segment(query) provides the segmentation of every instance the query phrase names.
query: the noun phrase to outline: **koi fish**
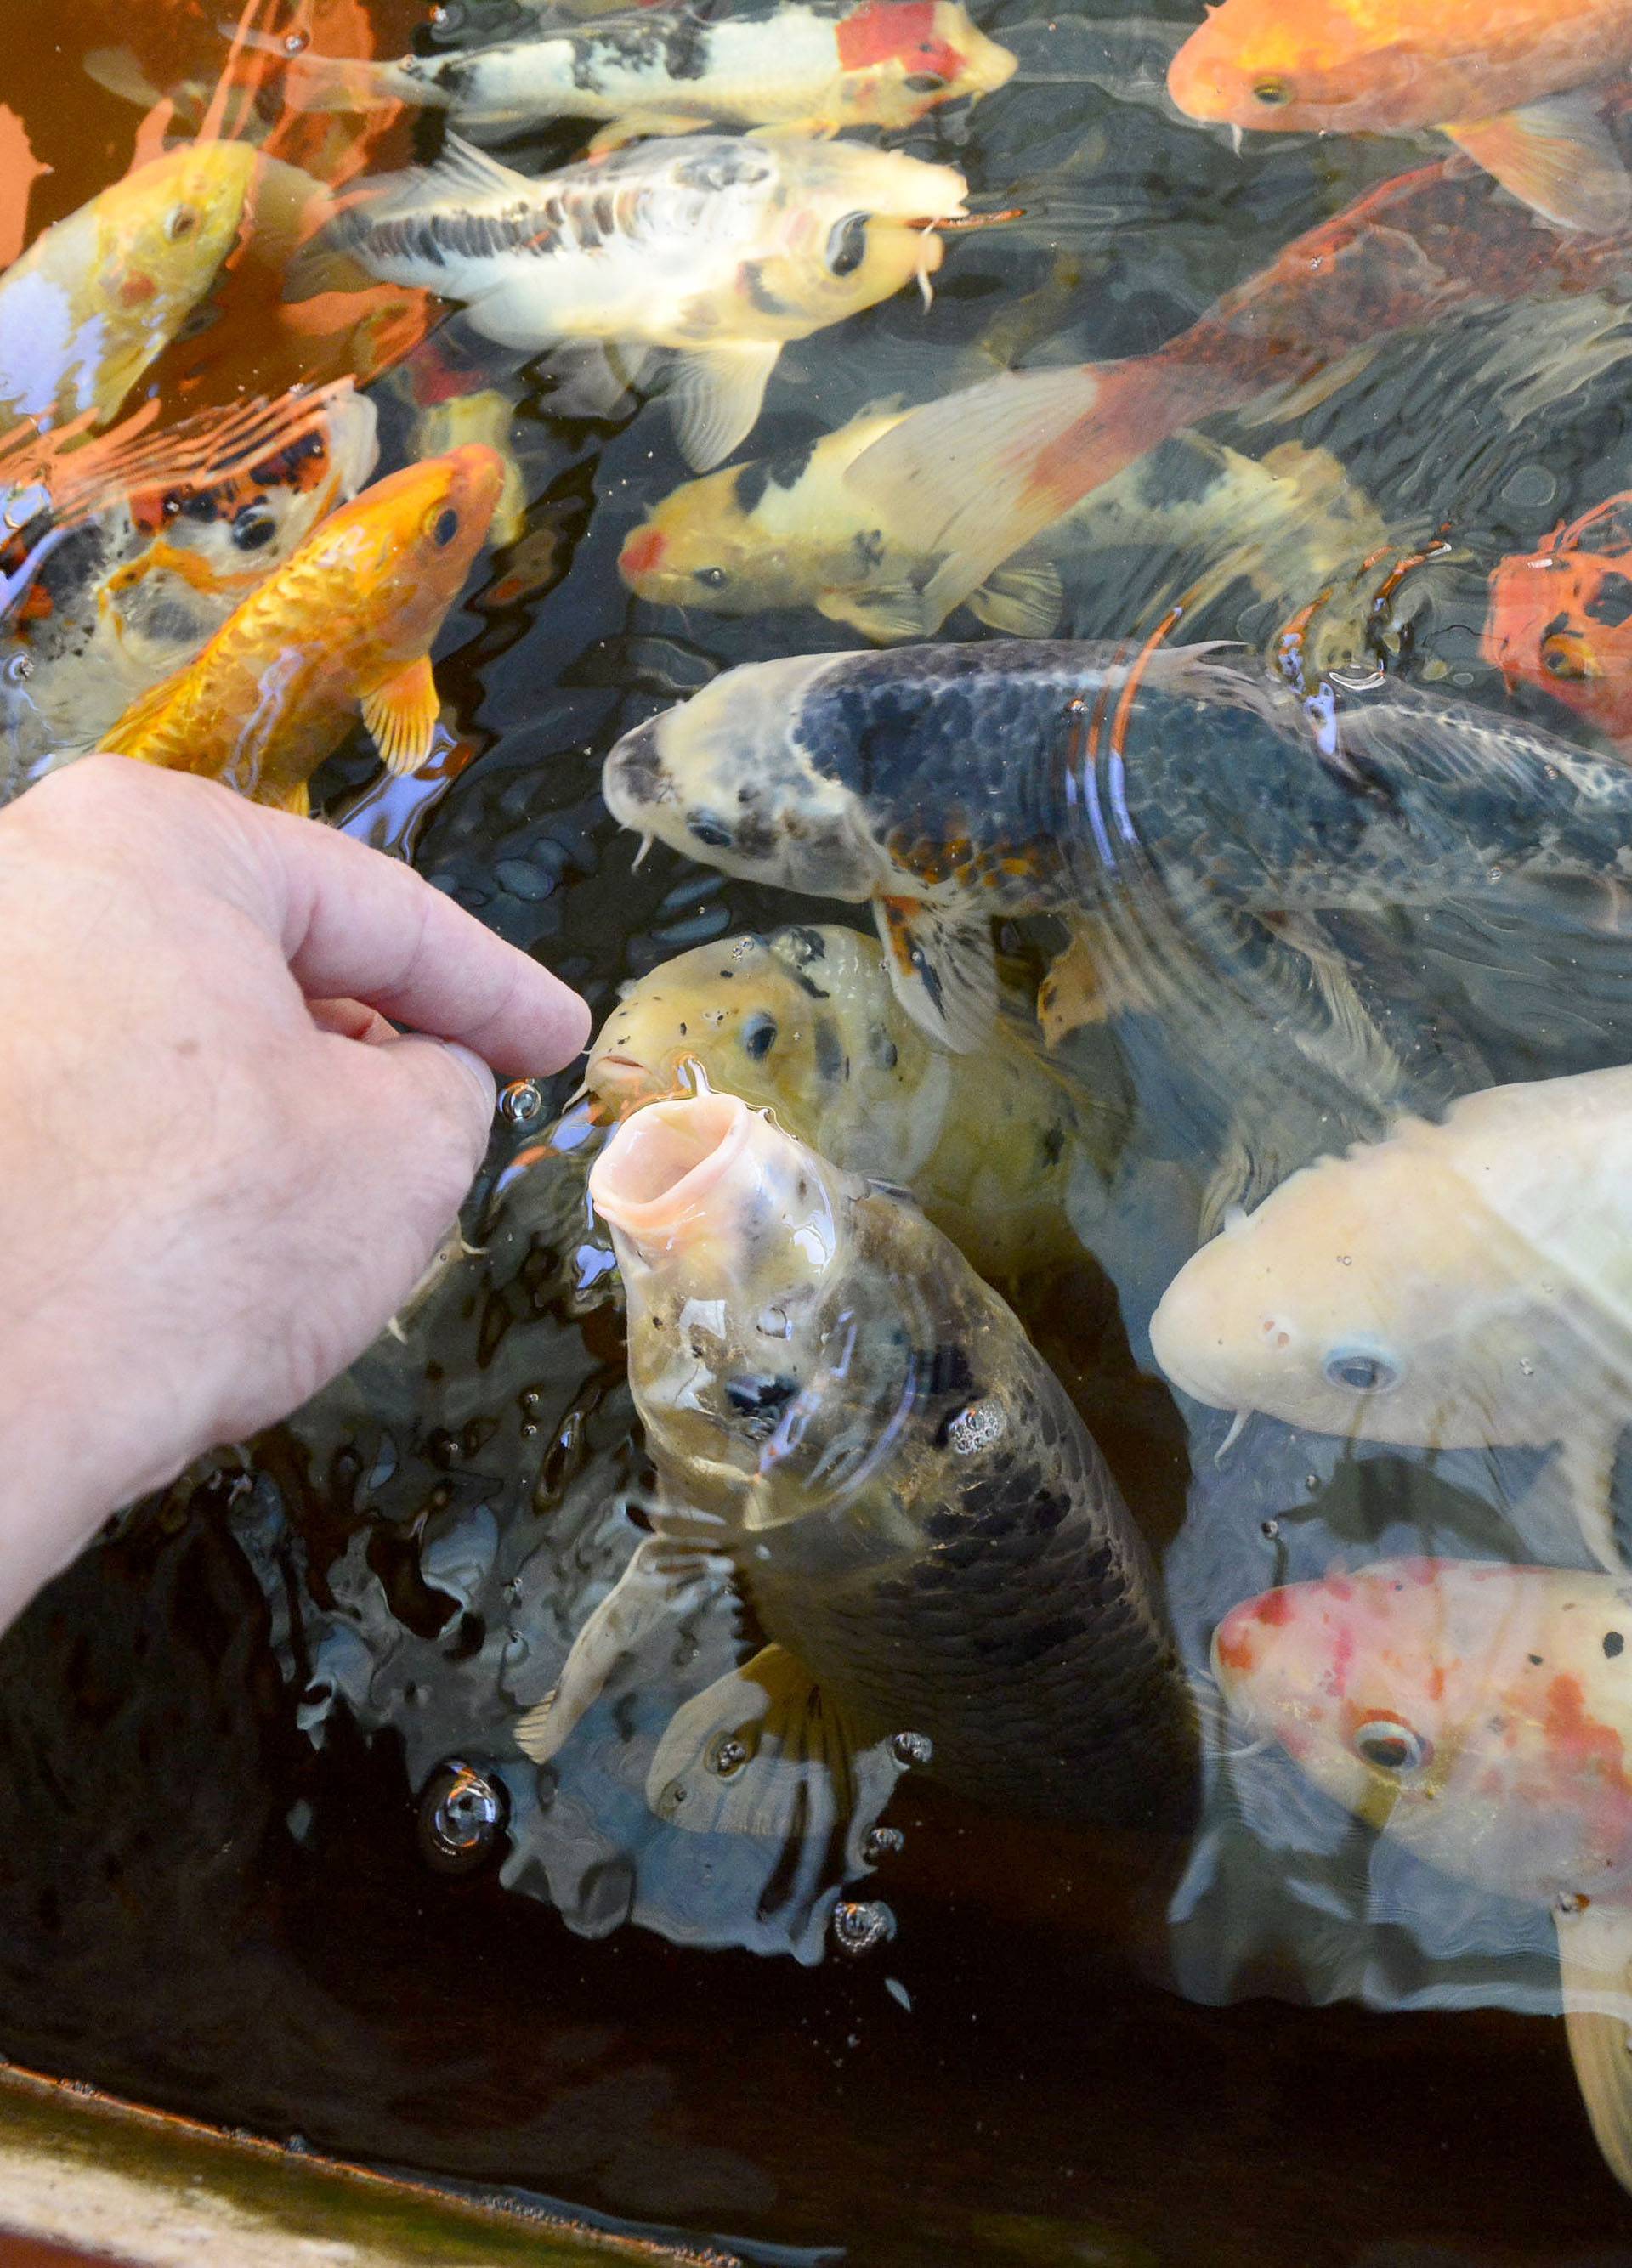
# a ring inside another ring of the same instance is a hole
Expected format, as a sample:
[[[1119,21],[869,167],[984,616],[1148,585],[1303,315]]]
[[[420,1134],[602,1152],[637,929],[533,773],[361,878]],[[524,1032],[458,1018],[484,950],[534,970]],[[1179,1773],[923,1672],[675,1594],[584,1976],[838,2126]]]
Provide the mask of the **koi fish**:
[[[936,222],[964,215],[963,176],[893,151],[775,134],[739,140],[716,136],[654,142],[533,181],[457,140],[435,168],[405,174],[343,213],[291,269],[293,295],[331,283],[336,253],[386,282],[425,286],[469,303],[468,320],[484,336],[527,351],[573,338],[617,347],[622,383],[633,384],[655,348],[680,356],[668,395],[683,453],[698,470],[719,462],[752,428],[781,347],[881,300],[940,264]]]
[[[1493,867],[1513,893],[1568,875],[1612,880],[1632,828],[1632,771],[1476,709],[1394,687],[1385,698],[1314,714],[1288,688],[1228,666],[1206,648],[1159,650],[1141,659],[1091,643],[994,642],[788,658],[727,670],[691,698],[623,736],[605,759],[602,792],[615,818],[741,880],[872,907],[901,1005],[928,1035],[957,1052],[980,1046],[992,1028],[997,992],[991,919],[1048,914],[1083,919],[1107,980],[1141,998],[1148,923],[1362,912],[1464,896],[1490,903]]]
[[[1632,1676],[1627,1666],[1632,1628],[1627,1583],[1605,1575],[1477,1562],[1404,1558],[1272,1591],[1237,1606],[1217,1627],[1211,1651],[1215,1673],[1232,1714],[1250,1736],[1274,1739],[1324,1793],[1429,1866],[1499,1896],[1547,1907],[1556,1925],[1567,2037],[1595,2138],[1615,2179],[1632,2190]]]
[[[654,1811],[689,1830],[766,1835],[804,1846],[849,1813],[870,1751],[905,1734],[947,1786],[1030,1812],[1139,1826],[1180,1824],[1192,1800],[1194,1723],[1147,1549],[1091,1437],[1012,1313],[944,1237],[902,1197],[838,1169],[736,1097],[722,1094],[648,1104],[617,1129],[594,1168],[589,1193],[610,1227],[628,1297],[630,1379],[662,1498],[622,1579],[579,1632],[553,1696],[516,1725],[518,1745],[540,1764],[558,1755],[637,1633],[671,1622],[706,1586],[738,1587],[770,1644],[682,1707],[660,1741],[646,1787]]]
[[[1535,553],[1503,559],[1490,576],[1488,615],[1481,648],[1485,659],[1502,671],[1510,690],[1522,681],[1541,688],[1614,740],[1632,742],[1632,640],[1626,629],[1632,617],[1632,491],[1609,498],[1554,534]]]
[[[0,278],[0,419],[31,417],[45,427],[88,414],[96,424],[105,423],[208,295],[239,236],[257,155],[246,144],[213,140],[184,146],[144,165],[42,232]]]
[[[935,625],[1089,494],[1164,438],[1204,418],[1274,399],[1284,416],[1311,389],[1333,389],[1359,367],[1381,337],[1478,308],[1600,292],[1620,299],[1632,277],[1632,245],[1545,230],[1486,177],[1439,165],[1394,178],[1293,241],[1267,268],[1231,291],[1155,353],[1117,362],[1004,373],[912,413],[860,454],[845,475],[861,511],[935,566],[922,594],[926,622]]]
[[[1067,1210],[1074,1184],[1103,1175],[1120,1117],[1119,1100],[1081,1102],[1007,1019],[999,1019],[988,1049],[962,1057],[935,1049],[899,1007],[876,944],[848,928],[801,926],[704,945],[668,961],[631,984],[591,1045],[584,1084],[597,1104],[620,1116],[702,1082],[775,1113],[778,1123],[842,1169],[910,1189],[927,1216],[990,1281],[1015,1281],[1082,1249]]]
[[[1440,1124],[1407,1119],[1382,1141],[1306,1167],[1192,1257],[1168,1290],[1152,1323],[1152,1343],[1163,1372],[1194,1400],[1340,1436],[1431,1449],[1558,1444],[1562,1472],[1584,1542],[1600,1565],[1621,1570],[1609,1497],[1620,1433],[1632,1414],[1632,1071],[1617,1068],[1488,1090],[1455,1101]]]
[[[34,180],[52,169],[35,158],[24,122],[9,106],[0,105],[0,267],[8,266],[19,255],[27,239],[27,210]]]
[[[1302,0],[1295,12],[1274,0],[1222,0],[1178,52],[1169,72],[1168,91],[1181,111],[1194,119],[1245,129],[1302,132],[1444,133],[1525,203],[1559,226],[1604,234],[1632,225],[1632,186],[1592,93],[1632,65],[1632,4],[1616,0],[1504,0],[1499,9],[1434,5],[1431,0],[1374,0],[1362,8],[1337,0]]]
[[[730,614],[807,606],[879,643],[931,636],[937,625],[923,595],[938,563],[873,512],[845,477],[860,455],[912,412],[869,411],[812,445],[713,473],[675,489],[625,540],[618,563],[624,583],[646,600]],[[1100,487],[1044,534],[1035,550],[1001,567],[965,600],[972,615],[1006,637],[1047,637],[1056,626],[1064,601],[1060,563],[1108,546],[1141,545],[1169,553],[1178,565],[1169,594],[1193,613],[1226,583],[1242,576],[1265,599],[1283,600],[1322,587],[1336,572],[1386,544],[1385,526],[1328,453],[1287,443],[1257,460],[1192,434],[1175,438]]]
[[[616,122],[595,146],[609,147],[638,134],[682,134],[705,124],[786,125],[829,134],[850,126],[905,129],[941,105],[1001,89],[1015,73],[1015,56],[980,33],[955,0],[775,0],[709,21],[688,9],[607,18],[582,29],[552,28],[498,43],[375,63],[302,53],[288,68],[284,92],[297,107],[365,109],[395,102],[444,109],[460,133],[478,137],[559,115]]]
[[[26,584],[9,621],[0,627],[0,731],[14,779],[50,754],[92,747],[129,707],[196,655],[243,599],[283,565],[329,512],[354,496],[373,470],[377,454],[374,407],[343,380],[325,390],[207,416],[173,431],[136,460],[136,479],[65,525],[48,514],[57,538],[48,556],[25,573],[25,548],[38,541],[33,522],[0,548],[0,577],[9,569]]]
[[[100,743],[105,751],[218,778],[252,799],[306,814],[311,774],[341,743],[358,705],[381,757],[394,773],[416,770],[431,755],[440,709],[428,650],[483,544],[503,486],[504,465],[492,453],[474,445],[388,476],[322,522],[287,563],[234,611],[198,656],[130,710]]]

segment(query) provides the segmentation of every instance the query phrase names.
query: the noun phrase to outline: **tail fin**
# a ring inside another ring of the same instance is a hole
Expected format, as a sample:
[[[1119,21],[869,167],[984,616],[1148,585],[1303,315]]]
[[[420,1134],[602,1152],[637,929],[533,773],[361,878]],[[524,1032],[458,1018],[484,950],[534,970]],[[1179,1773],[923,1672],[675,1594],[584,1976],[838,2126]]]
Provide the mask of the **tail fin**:
[[[901,541],[941,563],[924,591],[927,614],[936,623],[983,585],[1007,558],[1030,544],[1093,490],[1210,406],[1197,382],[1154,357],[1126,362],[1005,374],[911,413],[855,460],[844,478]]]

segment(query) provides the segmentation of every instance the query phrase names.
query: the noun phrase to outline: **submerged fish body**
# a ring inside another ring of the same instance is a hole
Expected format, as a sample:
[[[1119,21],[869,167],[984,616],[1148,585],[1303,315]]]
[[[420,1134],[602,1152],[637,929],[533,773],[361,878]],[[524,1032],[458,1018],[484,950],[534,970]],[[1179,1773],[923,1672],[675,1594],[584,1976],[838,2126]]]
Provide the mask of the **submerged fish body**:
[[[937,267],[942,251],[934,224],[963,214],[965,183],[953,169],[855,144],[816,142],[793,133],[735,139],[715,136],[658,140],[532,181],[461,144],[434,170],[410,173],[343,213],[326,232],[307,284],[336,252],[387,282],[422,286],[469,303],[469,321],[486,337],[531,351],[554,342],[587,342],[624,350],[625,376],[637,377],[646,350],[667,349],[682,356],[670,390],[682,448],[699,470],[719,460],[751,429],[781,347],[874,304]]]
[[[1489,579],[1489,610],[1481,648],[1485,659],[1502,670],[1510,688],[1522,681],[1540,687],[1614,740],[1632,743],[1632,491],[1608,499],[1552,536],[1537,552],[1502,560]]]
[[[302,55],[287,72],[289,99],[298,106],[366,107],[394,101],[441,108],[467,134],[524,125],[551,115],[617,121],[625,130],[682,130],[687,124],[797,125],[831,132],[851,125],[903,129],[942,104],[995,91],[1013,75],[1015,59],[977,29],[956,0],[780,0],[780,5],[749,7],[710,21],[690,10],[625,15],[583,27],[545,28],[498,43],[374,64]]]
[[[1632,189],[1592,98],[1632,62],[1632,6],[1625,0],[1500,0],[1500,5],[1436,5],[1433,0],[1381,0],[1359,7],[1337,0],[1304,0],[1294,11],[1273,0],[1222,0],[1178,51],[1169,71],[1169,91],[1180,109],[1193,118],[1245,129],[1305,132],[1414,132],[1442,129],[1522,199],[1556,224],[1601,233],[1632,222]]]
[[[1156,1359],[1174,1383],[1202,1402],[1352,1439],[1442,1449],[1558,1443],[1584,1538],[1602,1565],[1620,1568],[1608,1497],[1620,1432],[1632,1414],[1632,1071],[1619,1068],[1480,1092],[1455,1103],[1439,1125],[1408,1119],[1383,1141],[1304,1168],[1193,1256],[1167,1292],[1151,1325]]]
[[[252,799],[305,813],[312,772],[339,744],[359,707],[381,756],[392,771],[416,770],[432,752],[439,710],[428,650],[481,548],[503,487],[504,464],[492,452],[472,444],[443,458],[409,467],[376,483],[322,522],[295,554],[233,613],[194,661],[172,675],[100,738],[103,749],[151,763],[218,777]]]
[[[373,405],[343,382],[313,396],[292,396],[223,430],[218,448],[195,468],[148,466],[137,481],[74,526],[37,570],[13,615],[0,630],[0,722],[8,772],[18,777],[50,754],[92,747],[129,707],[194,656],[248,594],[284,563],[328,512],[354,496],[374,468],[376,417]],[[0,552],[0,565],[30,540],[31,528]]]
[[[1617,2179],[1632,2188],[1632,1606],[1625,1582],[1600,1574],[1474,1562],[1408,1558],[1273,1591],[1236,1607],[1216,1629],[1213,1666],[1232,1715],[1250,1736],[1274,1739],[1326,1793],[1431,1866],[1494,1893],[1549,1907],[1557,1924],[1570,2046],[1596,2136]]]
[[[609,809],[626,825],[744,880],[872,905],[904,1005],[934,1037],[968,1049],[990,1028],[995,990],[990,918],[1047,913],[1116,920],[1144,898],[1254,916],[1357,911],[1491,894],[1492,882],[1618,877],[1632,818],[1632,773],[1477,710],[1402,691],[1316,716],[1290,691],[1225,665],[1207,649],[1165,649],[1134,663],[1122,649],[1061,642],[993,642],[752,663],[724,674],[688,702],[626,734],[607,757],[602,784]]]
[[[214,140],[190,144],[148,162],[41,233],[0,279],[0,419],[27,416],[52,425],[85,415],[104,423],[205,298],[239,235],[258,156],[245,144]]]
[[[1011,1313],[948,1241],[900,1197],[839,1171],[735,1096],[652,1103],[620,1127],[594,1167],[590,1194],[611,1226],[628,1296],[631,1381],[664,1495],[652,1537],[578,1638],[555,1697],[520,1727],[521,1746],[539,1761],[557,1752],[594,1697],[635,1616],[663,1616],[705,1557],[728,1565],[772,1644],[681,1710],[654,1758],[647,1799],[681,1825],[799,1835],[802,1793],[818,1764],[842,1784],[868,1746],[905,1734],[933,1749],[928,1768],[952,1786],[1033,1812],[1142,1826],[1182,1817],[1191,1795],[1192,1717],[1144,1544],[1080,1418]]]
[[[999,1020],[989,1048],[976,1056],[955,1057],[931,1043],[899,1007],[876,943],[856,932],[831,926],[799,926],[694,947],[631,984],[591,1046],[585,1083],[600,1105],[621,1114],[684,1091],[699,1072],[707,1086],[775,1111],[779,1123],[841,1169],[909,1189],[927,1216],[989,1280],[1012,1281],[1081,1251],[1066,1208],[1079,1174],[1093,1170],[1110,1145],[1090,1125],[1093,1105],[1081,1103],[1006,1020]],[[1099,1103],[1102,1127],[1119,1118],[1114,1104]]]
[[[880,643],[927,637],[939,623],[924,595],[938,564],[846,479],[851,465],[912,413],[872,409],[806,447],[708,475],[673,490],[625,540],[618,563],[625,583],[646,600],[733,614],[806,605]],[[1111,544],[1156,547],[1174,559],[1173,591],[1193,614],[1225,581],[1242,576],[1265,598],[1300,601],[1386,543],[1386,527],[1327,453],[1286,443],[1258,460],[1193,435],[1175,438],[1099,487],[1048,531],[1033,551],[997,570],[965,602],[977,617],[1007,636],[1045,636],[1055,628],[1064,599],[1059,563]]]

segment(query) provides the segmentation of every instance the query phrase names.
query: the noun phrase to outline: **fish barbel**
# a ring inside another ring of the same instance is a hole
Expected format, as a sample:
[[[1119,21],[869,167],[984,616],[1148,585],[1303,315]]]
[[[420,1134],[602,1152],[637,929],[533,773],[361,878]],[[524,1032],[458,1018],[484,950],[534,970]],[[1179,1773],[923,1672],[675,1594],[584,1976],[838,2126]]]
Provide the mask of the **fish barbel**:
[[[872,906],[902,1005],[930,1035],[959,1050],[978,1046],[991,1026],[996,991],[991,918],[1047,913],[1101,918],[1105,932],[1143,897],[1255,916],[1377,910],[1571,877],[1614,881],[1632,836],[1632,770],[1495,715],[1398,687],[1316,717],[1299,697],[1201,649],[1161,649],[1136,662],[1124,649],[1064,642],[993,642],[789,658],[728,670],[688,701],[625,735],[607,755],[602,786],[609,809],[624,824],[741,879]]]
[[[492,452],[471,444],[443,458],[409,467],[375,484],[322,522],[287,563],[239,606],[197,657],[126,714],[100,744],[106,751],[218,778],[252,799],[305,814],[312,772],[340,744],[358,707],[382,758],[392,771],[416,770],[430,755],[440,711],[428,650],[484,542],[503,486],[504,464]]]
[[[617,122],[616,136],[598,137],[601,147],[640,133],[677,133],[700,124],[787,125],[831,133],[852,125],[904,129],[942,104],[996,91],[1014,74],[1015,57],[977,29],[956,0],[778,0],[778,4],[744,7],[711,21],[692,10],[630,12],[581,27],[543,28],[498,43],[375,63],[302,53],[284,75],[286,98],[297,107],[361,109],[396,102],[444,109],[462,133],[478,136],[558,115]]]
[[[44,756],[91,747],[136,702],[195,655],[242,600],[281,566],[329,512],[350,499],[371,474],[377,455],[374,406],[343,380],[323,389],[206,416],[162,435],[129,467],[125,478],[65,521],[48,514],[57,541],[32,573],[0,635],[0,729],[9,770],[17,780]],[[34,541],[33,523],[0,548],[0,574]]]
[[[149,161],[42,232],[0,279],[0,419],[31,417],[48,426],[86,415],[105,423],[209,293],[239,235],[258,156],[245,144],[211,139],[184,146]]]
[[[987,1049],[963,1057],[935,1048],[901,1010],[875,940],[851,930],[824,924],[723,939],[680,954],[631,983],[591,1045],[585,1081],[591,1097],[619,1116],[702,1081],[776,1113],[779,1123],[840,1168],[909,1189],[927,1216],[990,1281],[1015,1281],[1082,1250],[1066,1207],[1077,1177],[1104,1173],[1122,1115],[1119,1094],[1107,1074],[1108,1099],[1080,1102],[1008,1019],[999,1019]]]
[[[838,1803],[861,1750],[904,1732],[933,1744],[928,1771],[974,1796],[1035,1812],[1135,1826],[1182,1821],[1192,1798],[1193,1719],[1145,1545],[1082,1422],[1008,1308],[911,1204],[830,1164],[738,1098],[722,1094],[650,1104],[617,1130],[590,1177],[593,1200],[610,1224],[628,1297],[631,1383],[663,1493],[654,1533],[578,1637],[554,1697],[520,1722],[519,1742],[538,1762],[557,1754],[598,1693],[632,1625],[667,1618],[711,1563],[732,1568],[772,1644],[681,1709],[660,1743],[646,1786],[653,1808],[686,1827],[801,1837],[811,1771],[826,1767]],[[742,1771],[713,1769],[723,1739],[741,1743]]]
[[[1318,133],[1443,131],[1518,197],[1557,225],[1602,234],[1632,224],[1632,186],[1594,96],[1632,65],[1632,6],[1628,0],[1301,0],[1294,11],[1274,0],[1222,0],[1178,50],[1169,70],[1168,90],[1180,109],[1193,118],[1246,129]]]
[[[632,384],[654,348],[681,356],[668,390],[682,451],[698,470],[720,461],[752,428],[780,348],[885,298],[940,263],[935,222],[964,216],[965,185],[960,173],[891,151],[779,133],[738,139],[711,136],[654,141],[532,181],[456,140],[436,168],[405,174],[343,212],[291,269],[294,294],[327,283],[336,254],[389,283],[421,285],[469,304],[468,321],[486,338],[533,351],[553,341],[597,342],[619,349],[621,378]]]
[[[1620,1434],[1632,1415],[1632,1070],[1614,1069],[1488,1089],[1455,1101],[1440,1124],[1408,1118],[1383,1140],[1303,1168],[1194,1256],[1169,1288],[1150,1326],[1156,1359],[1174,1384],[1206,1403],[1340,1436],[1433,1449],[1558,1444],[1572,1508],[1591,1557],[1620,1571],[1609,1496]]]
[[[1290,409],[1304,388],[1333,388],[1359,368],[1382,337],[1476,309],[1598,293],[1623,305],[1632,286],[1632,241],[1562,234],[1541,225],[1484,176],[1451,161],[1395,177],[1289,243],[1268,266],[1231,290],[1154,353],[1119,361],[1006,373],[914,411],[858,456],[845,475],[862,510],[935,567],[922,593],[926,622],[935,627],[1003,562],[1026,548],[1090,492],[1168,437],[1204,418],[1275,399]]]
[[[1624,1579],[1530,1566],[1405,1558],[1269,1592],[1233,1609],[1213,1638],[1213,1668],[1233,1717],[1249,1736],[1273,1739],[1326,1794],[1432,1867],[1498,1895],[1549,1907],[1557,1930],[1569,2043],[1595,2136],[1615,2178],[1632,2190],[1632,1604]]]

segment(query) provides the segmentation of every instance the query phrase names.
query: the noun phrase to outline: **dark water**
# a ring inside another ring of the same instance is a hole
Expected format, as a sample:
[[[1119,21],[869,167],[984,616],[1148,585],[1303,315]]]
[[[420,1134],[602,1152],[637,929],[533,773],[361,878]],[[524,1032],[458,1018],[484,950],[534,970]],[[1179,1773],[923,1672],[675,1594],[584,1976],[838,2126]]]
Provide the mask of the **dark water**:
[[[1632,2209],[1600,2164],[1580,2110],[1560,2026],[1546,1917],[1458,1891],[1370,1850],[1343,1815],[1266,1765],[1195,1853],[986,1815],[907,1775],[887,1815],[902,1838],[865,1878],[790,1904],[746,1856],[661,1827],[641,1801],[645,1756],[676,1700],[671,1668],[634,1667],[556,1771],[525,1764],[507,1727],[551,1686],[575,1628],[629,1555],[645,1469],[606,1286],[579,1287],[580,1184],[541,1169],[494,1197],[504,1168],[565,1101],[566,1080],[502,1126],[465,1226],[476,1245],[407,1326],[291,1424],[146,1507],[45,1596],[0,1650],[0,2048],[17,2058],[180,2109],[334,2150],[734,2241],[749,2258],[858,2262],[1198,2264],[1200,2268],[1603,2268],[1632,2258]],[[597,795],[599,760],[616,734],[735,661],[852,643],[821,617],[686,618],[631,600],[615,571],[623,536],[685,474],[659,407],[622,427],[553,424],[531,401],[518,427],[530,500],[524,542],[484,566],[445,634],[438,674],[470,760],[437,799],[376,791],[360,746],[324,776],[330,816],[410,850],[422,872],[608,1009],[620,983],[692,943],[789,918],[788,903],[654,851],[638,872]],[[1023,183],[1032,217],[1015,232],[952,244],[929,319],[906,297],[786,353],[753,451],[825,431],[877,397],[964,383],[1001,328],[1060,358],[1148,353],[1304,228],[1403,161],[1385,145],[1264,139],[1241,157],[1154,106],[1144,35],[1047,33],[1014,1],[980,14],[1029,63],[1010,89],[907,137],[999,201]],[[1489,565],[1632,479],[1620,372],[1522,309],[1399,338],[1294,429],[1208,428],[1248,453],[1289,437],[1330,452],[1403,549],[1447,524],[1454,555],[1405,584],[1389,659],[1409,676],[1499,698],[1476,652]],[[1193,1444],[1143,1344],[1150,1301],[1189,1248],[1163,1236],[1158,1181],[1146,1216],[1124,1226],[1127,1264],[1039,1292],[1026,1318],[1081,1395],[1127,1498],[1159,1545],[1189,1654],[1233,1602],[1349,1550],[1520,1549],[1500,1519],[1518,1484],[1489,1458],[1443,1461],[1436,1475],[1259,1425],[1232,1463],[1212,1463],[1223,1421]],[[214,32],[178,7],[134,26],[95,0],[0,0],[9,40],[0,86],[55,171],[36,189],[36,222],[63,213],[123,167],[136,112],[77,75],[80,53],[130,40],[159,80],[214,70]],[[1069,629],[1114,638],[1147,629],[1192,571],[1185,556],[1148,544],[1073,556]],[[1541,967],[1534,1015],[1474,1033],[1506,1078],[1612,1062],[1616,1003],[1558,1002]],[[1263,641],[1277,607],[1237,578],[1191,628]],[[491,1833],[432,1816],[463,1763],[502,1815]],[[831,1919],[838,1894],[889,1910],[882,1943],[849,1957]],[[380,389],[387,463],[410,432],[400,383]],[[274,366],[253,315],[236,334],[247,382]],[[381,4],[382,48],[407,43],[418,11]],[[725,1665],[729,1632],[703,1631],[697,1684]],[[518,151],[528,165],[573,148],[559,130]],[[476,1864],[450,1870],[446,1844],[474,1831]]]

